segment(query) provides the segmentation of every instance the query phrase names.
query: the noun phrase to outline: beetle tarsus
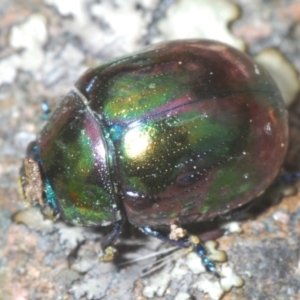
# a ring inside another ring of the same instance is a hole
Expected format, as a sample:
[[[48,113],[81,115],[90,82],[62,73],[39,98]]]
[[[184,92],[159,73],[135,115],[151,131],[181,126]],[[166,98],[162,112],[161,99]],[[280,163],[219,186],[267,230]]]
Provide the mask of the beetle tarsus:
[[[285,174],[279,177],[278,180],[278,181],[286,183],[290,183],[290,184],[298,182],[300,179],[300,172],[294,172],[296,173]]]
[[[207,257],[207,251],[205,247],[199,242],[197,244],[193,244],[193,249],[198,255],[201,259],[202,263],[207,271],[213,274],[217,277],[221,277],[220,276],[216,268],[215,262],[211,260]]]
[[[188,238],[185,237],[181,239],[177,240],[170,239],[169,235],[156,230],[148,226],[138,228],[144,233],[150,235],[163,241],[173,245],[176,246],[183,248],[188,248],[192,245],[191,244]]]
[[[143,226],[145,227],[140,227],[139,229],[146,234],[150,235],[163,241],[178,247],[183,248],[190,248],[197,253],[197,254],[201,259],[202,263],[207,271],[213,274],[217,277],[219,278],[220,276],[216,268],[215,262],[208,258],[207,253],[205,246],[203,246],[201,242],[197,237],[192,235],[190,236],[188,235],[180,239],[176,240],[171,239],[168,234],[165,234],[152,228],[148,226]]]

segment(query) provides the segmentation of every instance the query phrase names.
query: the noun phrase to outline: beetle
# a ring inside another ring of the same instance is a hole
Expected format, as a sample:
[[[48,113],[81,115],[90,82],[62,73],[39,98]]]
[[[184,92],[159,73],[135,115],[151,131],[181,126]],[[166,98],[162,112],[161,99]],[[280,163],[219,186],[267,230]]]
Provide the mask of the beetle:
[[[192,247],[198,254],[209,271],[217,274],[215,262],[207,258],[207,251],[200,241],[187,233],[184,237],[171,238],[167,229],[173,224],[187,225],[200,223],[232,211],[258,197],[273,181],[280,169],[286,153],[288,136],[287,113],[277,86],[266,71],[245,54],[223,43],[207,40],[182,40],[158,44],[136,54],[116,59],[89,70],[80,77],[71,91],[65,96],[51,115],[35,141],[29,144],[21,171],[21,179],[24,196],[31,205],[38,206],[46,217],[53,219],[59,218],[68,223],[78,226],[103,226],[112,225],[113,229],[102,243],[108,257],[113,243],[120,233],[125,220],[149,234],[180,247]]]

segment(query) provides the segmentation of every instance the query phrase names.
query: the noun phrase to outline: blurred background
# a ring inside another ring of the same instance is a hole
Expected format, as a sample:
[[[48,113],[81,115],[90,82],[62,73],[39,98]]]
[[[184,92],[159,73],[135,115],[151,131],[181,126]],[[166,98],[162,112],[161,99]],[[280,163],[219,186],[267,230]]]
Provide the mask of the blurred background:
[[[147,276],[141,276],[141,270],[153,267],[154,260],[145,264],[135,263],[119,266],[118,261],[138,258],[167,247],[154,239],[148,238],[131,229],[126,238],[120,237],[121,252],[116,262],[105,264],[97,261],[97,255],[99,234],[95,231],[69,227],[61,223],[54,224],[39,219],[30,221],[28,226],[12,222],[13,214],[23,209],[18,183],[18,174],[28,143],[33,140],[43,124],[42,102],[47,102],[52,109],[85,70],[110,59],[137,51],[150,44],[174,39],[195,38],[215,39],[227,43],[247,53],[266,65],[281,85],[290,110],[291,142],[285,168],[291,171],[300,170],[300,109],[299,84],[300,62],[300,2],[296,0],[231,0],[76,0],[70,1],[48,0],[23,1],[19,0],[0,0],[0,238],[0,300],[64,299],[178,299],[300,299],[300,216],[299,195],[288,197],[262,215],[241,224],[242,233],[233,233],[219,239],[220,247],[227,252],[230,264],[245,281],[244,287],[225,294],[207,293],[203,287],[205,274],[196,274],[190,266],[185,255],[169,258],[167,267]]]

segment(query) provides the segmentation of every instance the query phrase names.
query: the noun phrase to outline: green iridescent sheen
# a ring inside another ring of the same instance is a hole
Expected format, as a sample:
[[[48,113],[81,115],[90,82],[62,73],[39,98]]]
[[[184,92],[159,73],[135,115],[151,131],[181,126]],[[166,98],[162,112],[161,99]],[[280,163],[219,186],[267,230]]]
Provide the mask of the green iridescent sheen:
[[[259,183],[255,180],[248,181],[245,175],[245,169],[240,166],[239,161],[234,164],[230,164],[230,166],[222,168],[216,172],[216,176],[214,180],[214,185],[210,187],[210,188],[203,202],[203,205],[200,212],[204,214],[211,210],[216,209],[220,206],[220,198],[222,189],[226,188],[226,195],[222,195],[222,205],[229,204],[236,199],[242,194],[256,186]],[[249,169],[246,170],[249,171]]]
[[[131,127],[128,131],[124,133],[124,137],[121,142],[120,155],[122,158],[120,165],[123,171],[126,175],[133,189],[137,189],[147,193],[155,193],[163,191],[166,187],[173,183],[177,177],[181,174],[182,170],[180,166],[193,158],[194,163],[198,161],[193,167],[200,169],[210,169],[216,162],[222,162],[232,155],[241,150],[245,143],[243,141],[238,147],[234,143],[236,137],[245,134],[249,130],[238,118],[234,121],[232,118],[229,125],[227,120],[199,114],[191,105],[191,110],[180,114],[180,118],[176,116],[155,120],[148,120]],[[126,138],[133,132],[137,132],[142,134],[133,136],[134,140]],[[147,137],[147,144],[143,149],[142,145]],[[140,148],[140,153],[136,150]]]
[[[188,86],[181,85],[179,91],[179,82],[183,82],[187,80],[183,78],[178,78],[170,73],[167,74],[160,74],[153,76],[146,77],[141,80],[139,75],[130,74],[126,74],[122,76],[118,76],[111,84],[107,92],[107,99],[110,99],[105,104],[103,111],[104,114],[107,119],[114,119],[118,118],[125,121],[131,121],[153,111],[154,109],[167,103],[171,99],[175,99],[180,95],[188,93]]]
[[[105,222],[115,221],[115,212],[112,207],[114,197],[112,187],[109,180],[101,185],[101,176],[111,179],[107,169],[101,169],[96,155],[95,148],[100,145],[97,140],[101,139],[98,123],[95,119],[84,106],[79,99],[74,99],[70,96],[64,99],[62,103],[67,109],[73,109],[69,117],[62,115],[54,116],[42,132],[42,140],[40,146],[40,150],[44,168],[58,200],[61,215],[68,221],[74,224],[81,225],[99,225]],[[46,139],[47,135],[51,135],[52,139]],[[97,139],[92,139],[95,134]]]

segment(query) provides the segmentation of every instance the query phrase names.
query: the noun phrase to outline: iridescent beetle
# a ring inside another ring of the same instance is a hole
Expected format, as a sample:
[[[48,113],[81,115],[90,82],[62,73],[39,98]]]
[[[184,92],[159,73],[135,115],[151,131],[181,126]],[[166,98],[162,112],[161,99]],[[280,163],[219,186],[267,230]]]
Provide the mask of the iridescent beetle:
[[[176,239],[170,238],[168,230],[172,224],[177,223],[183,226],[209,220],[219,215],[227,213],[257,197],[270,185],[280,170],[287,148],[287,113],[278,89],[269,75],[246,55],[222,43],[205,40],[184,40],[160,44],[136,54],[111,61],[103,65],[87,71],[77,82],[72,90],[66,95],[53,113],[35,141],[29,145],[21,172],[22,184],[25,198],[34,206],[38,206],[47,218],[60,218],[66,222],[80,226],[113,225],[112,231],[101,245],[107,250],[120,233],[125,219],[146,233],[181,247],[191,247],[198,253],[207,269],[217,275],[215,263],[207,258],[207,251],[201,243],[189,235]]]

